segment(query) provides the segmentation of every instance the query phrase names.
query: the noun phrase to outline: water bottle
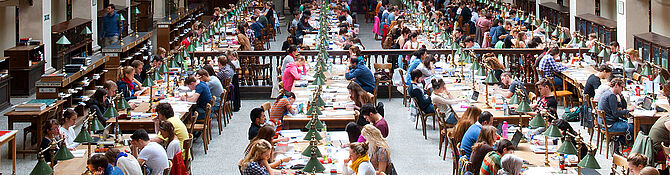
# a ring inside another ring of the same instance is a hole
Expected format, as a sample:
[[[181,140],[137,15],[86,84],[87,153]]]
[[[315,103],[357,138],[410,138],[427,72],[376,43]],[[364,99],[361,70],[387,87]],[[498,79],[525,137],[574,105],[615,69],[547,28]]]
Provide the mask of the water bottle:
[[[504,115],[504,116],[508,116],[510,112],[508,103],[505,101],[503,105]]]
[[[502,138],[504,139],[508,139],[508,126],[507,121],[503,121],[502,130]]]

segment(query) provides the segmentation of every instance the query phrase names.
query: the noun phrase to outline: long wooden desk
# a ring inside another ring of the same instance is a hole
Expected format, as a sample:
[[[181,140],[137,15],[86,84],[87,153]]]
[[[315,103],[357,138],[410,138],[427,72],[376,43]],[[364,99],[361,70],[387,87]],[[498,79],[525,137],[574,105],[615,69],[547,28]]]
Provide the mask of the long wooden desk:
[[[83,157],[74,157],[73,159],[60,161],[53,167],[54,172],[53,175],[64,175],[83,174],[87,172],[88,168],[87,162],[88,158],[87,153],[83,153]],[[120,147],[115,147],[122,152],[129,151],[131,147],[127,146]],[[88,146],[86,145],[80,145],[75,149],[80,150],[87,150]],[[92,155],[97,154],[105,154],[103,153],[94,153],[96,146],[91,144],[91,149]],[[126,134],[127,135],[122,135],[122,138],[127,139],[131,136]]]
[[[32,138],[43,138],[43,132],[41,132],[41,128],[43,128],[43,124],[50,118],[47,118],[48,112],[49,111],[56,109],[58,114],[58,109],[62,109],[62,105],[66,100],[58,100],[51,105],[40,111],[21,112],[13,110],[5,114],[8,118],[8,130],[14,130],[13,124],[16,122],[29,122],[39,130],[38,132],[34,132]],[[31,144],[29,150],[21,150],[17,152],[29,152],[33,153],[38,151],[37,144],[33,145]]]
[[[17,130],[1,130],[1,132],[7,132],[0,136],[0,146],[5,145],[3,144],[9,143],[9,149],[8,153],[10,154],[12,161],[12,174],[16,174],[16,133],[19,131]]]

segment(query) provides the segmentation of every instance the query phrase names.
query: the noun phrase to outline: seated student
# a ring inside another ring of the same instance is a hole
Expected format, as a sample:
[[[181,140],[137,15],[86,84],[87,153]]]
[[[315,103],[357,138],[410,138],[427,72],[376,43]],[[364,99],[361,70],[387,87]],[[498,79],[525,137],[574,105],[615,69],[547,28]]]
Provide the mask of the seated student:
[[[142,172],[141,168],[136,158],[132,155],[119,151],[119,149],[115,148],[109,148],[105,154],[105,156],[111,165],[119,168],[126,175],[141,174]]]
[[[97,89],[91,97],[87,102],[87,108],[89,108],[89,110],[95,110],[95,116],[100,122],[105,123],[108,119],[103,116],[104,113],[109,106],[108,107],[107,100],[107,91],[103,89]]]
[[[295,58],[297,58],[299,53],[299,50],[297,45],[290,45],[287,50],[286,49],[287,54],[284,58],[282,62],[281,73],[285,72],[286,69],[289,63],[295,62]]]
[[[481,48],[479,44],[480,43],[478,43],[473,40],[475,39],[470,36],[466,36],[463,42],[465,43],[465,48],[470,49],[474,49]]]
[[[238,165],[243,175],[263,175],[279,173],[281,171],[271,168],[268,162],[270,158],[273,147],[268,141],[263,139],[259,139],[251,143],[250,146],[249,152],[244,158],[239,161]]]
[[[139,129],[134,132],[131,136],[130,147],[132,151],[133,156],[137,157],[139,165],[141,166],[145,164],[147,165],[148,172],[145,174],[156,175],[162,175],[165,169],[169,168],[169,163],[166,151],[161,145],[155,142],[151,142],[149,138],[148,133],[143,129]]]
[[[560,59],[560,52],[558,47],[551,47],[541,59],[538,66],[543,72],[545,74],[541,76],[543,76],[549,78],[550,80],[553,79],[556,86],[561,86],[562,84],[562,80],[554,75],[556,72],[560,72],[565,70],[568,68],[559,63],[555,61],[559,59]]]
[[[263,108],[253,108],[250,113],[251,125],[249,128],[248,135],[248,139],[250,140],[255,137],[258,133],[258,132],[261,127],[265,122],[266,117],[265,116]]]
[[[358,83],[351,81],[347,87],[347,89],[349,93],[349,97],[354,103],[354,109],[356,110],[360,110],[363,104],[372,103],[373,103],[373,101],[374,95],[362,89],[360,85]],[[361,118],[359,118],[357,122],[360,126],[365,126],[363,125],[368,124],[368,122]]]
[[[60,122],[61,126],[60,128],[59,126],[59,131],[61,135],[64,135],[66,144],[68,149],[73,150],[75,150],[79,143],[73,142],[76,137],[78,133],[74,131],[74,126],[76,122],[77,117],[77,113],[72,109],[68,109],[64,111],[63,116]]]
[[[162,137],[167,139],[167,141],[160,143],[165,149],[167,154],[168,160],[172,160],[176,154],[182,151],[179,139],[178,138],[174,132],[174,128],[170,122],[166,121],[160,121],[159,127],[159,131]]]
[[[430,99],[425,94],[423,89],[423,85],[419,84],[422,74],[420,70],[415,70],[410,73],[410,74],[412,78],[409,93],[411,98],[415,98],[416,99],[419,106],[417,106],[422,112],[426,114],[435,112],[433,105]]]
[[[210,74],[208,70],[209,68],[213,73],[213,69],[211,66],[207,65],[201,69],[197,71],[196,70],[196,75],[199,76],[199,80],[202,82],[206,82],[206,84],[210,91],[211,96],[217,97],[216,98],[216,99],[212,105],[212,111],[213,111],[210,115],[215,116],[215,112],[214,111],[218,111],[221,104],[220,103],[221,93],[223,92],[223,88],[222,84],[219,80],[214,74]]]
[[[218,57],[218,62],[220,70],[219,72],[215,74],[219,81],[223,82],[227,79],[232,79],[235,74],[235,66],[232,62],[232,60],[226,55],[236,55],[233,57],[237,57],[237,52],[227,51],[227,54]]]
[[[131,64],[131,65],[135,70],[134,78],[135,80],[133,81],[138,81],[135,83],[142,84],[140,83],[144,80],[141,75],[144,70],[144,63],[140,60],[134,60]]]
[[[290,138],[286,137],[285,137],[274,139],[273,138],[276,134],[273,127],[269,125],[265,125],[259,129],[258,135],[250,140],[250,144],[246,147],[245,152],[244,152],[246,156],[251,150],[253,145],[252,144],[257,141],[260,140],[265,140],[271,143],[271,146],[274,146],[275,143],[280,142],[284,142],[289,141]],[[268,160],[269,166],[273,168],[280,166],[282,163],[290,161],[291,159],[290,157],[286,157],[282,159],[274,161],[273,162],[275,153],[273,152]]]
[[[190,96],[187,94],[183,94],[185,95],[181,97],[181,100],[185,100],[191,102],[196,102],[196,108],[195,108],[198,113],[198,115],[197,119],[200,120],[205,118],[206,112],[206,105],[211,102],[212,96],[210,90],[206,83],[199,80],[192,76],[188,76],[184,82],[189,88],[191,90],[195,90],[194,94]]]
[[[107,158],[102,154],[94,154],[87,160],[87,164],[88,170],[92,173],[90,174],[103,175],[124,175],[123,171],[121,169],[110,164]]]
[[[360,111],[360,115],[362,115],[365,119],[367,121],[378,129],[381,133],[384,138],[388,137],[389,130],[387,121],[378,113],[376,109],[372,104],[368,103],[362,106]]]
[[[501,79],[501,75],[503,72],[505,68],[504,65],[499,62],[498,58],[491,54],[486,55],[485,53],[484,57],[487,57],[484,61],[488,66],[489,67],[493,69],[494,76],[499,80]]]
[[[666,144],[670,144],[670,116],[664,116],[659,118],[658,118],[654,124],[652,126],[649,132],[649,138],[651,139],[654,152],[656,156],[653,158],[657,161],[662,161],[666,159],[666,156],[663,156],[663,149],[661,145],[662,143]],[[665,88],[664,86],[664,91],[668,91]]]
[[[525,87],[521,81],[514,77],[511,72],[505,72],[501,74],[501,81],[500,81],[504,86],[508,87],[507,89],[503,89],[502,95],[506,98],[510,98],[515,94],[517,89],[521,89],[522,90],[524,94],[520,94],[527,98],[527,92],[525,88]]]
[[[154,130],[159,132],[156,138],[154,138],[150,141],[160,143],[169,143],[171,138],[167,137],[163,137],[163,133],[160,130],[160,122],[166,121],[172,124],[173,132],[180,142],[179,145],[184,146],[183,141],[189,138],[189,133],[184,123],[180,119],[179,117],[174,117],[174,111],[169,103],[159,103],[155,109],[157,113],[157,117],[153,118],[154,126]]]
[[[422,76],[421,77],[423,81],[425,77],[426,78],[433,76],[434,73],[433,72],[435,60],[434,57],[430,56],[424,57],[426,58],[422,60],[422,63],[417,66],[416,70],[418,70],[422,72]]]
[[[123,75],[117,83],[118,89],[122,92],[125,99],[128,100],[134,99],[136,98],[135,94],[135,90],[137,89],[134,82],[134,74],[135,69],[129,66],[125,66],[122,71],[122,75]]]
[[[451,109],[451,105],[454,104],[467,101],[467,99],[463,98],[453,98],[447,89],[446,84],[442,78],[438,78],[436,79],[432,79],[431,81],[433,92],[431,96],[432,104],[433,102],[434,107],[439,109],[443,112],[447,112]],[[459,121],[452,113],[446,120],[446,124],[455,124]]]
[[[105,107],[106,106],[108,106],[112,103],[111,101],[116,95],[118,88],[117,84],[114,81],[110,80],[106,80],[103,85],[103,89],[107,92],[106,95],[107,98],[106,99],[104,102]],[[134,103],[131,103],[131,108],[135,109],[134,108]]]
[[[651,167],[645,167],[641,170],[640,171],[640,175],[660,175],[660,173],[657,168]]]
[[[627,132],[627,135],[633,135],[633,125],[627,121],[626,114],[627,114],[635,109],[635,106],[628,106],[627,108],[627,103],[621,94],[625,85],[624,81],[619,78],[615,78],[610,81],[611,90],[605,91],[601,96],[598,103],[598,110],[601,110],[605,112],[605,121],[597,121],[601,123],[605,122],[608,126],[608,132]],[[614,151],[618,150],[619,144],[625,144],[625,138],[627,137],[623,136],[619,138],[619,143],[615,142],[615,146]],[[632,143],[632,138],[630,138],[628,143]]]
[[[285,90],[290,92],[292,90],[294,82],[297,80],[301,80],[301,75],[298,70],[298,67],[302,67],[304,63],[304,57],[297,57],[294,62],[289,62],[286,66],[286,68],[282,76],[283,87]]]
[[[41,141],[40,146],[40,150],[43,150],[51,146],[51,144],[59,141],[62,136],[63,135],[60,135],[58,122],[56,119],[52,119],[47,121],[46,122],[43,129],[44,137]],[[46,162],[51,162],[52,160],[52,155],[50,151],[46,151],[42,154],[44,157]],[[55,151],[59,148],[54,148],[53,151]]]
[[[472,152],[469,156],[472,163],[471,169],[476,170],[480,169],[484,158],[487,153],[494,150],[492,145],[497,141],[496,128],[490,125],[488,126],[483,126],[480,132],[476,143],[472,147]],[[473,174],[479,174],[480,173],[474,170]]]
[[[158,70],[162,64],[165,57],[166,59],[167,55],[167,52],[164,48],[160,47],[159,47],[156,54],[152,56],[151,60],[150,65],[143,66],[143,69],[140,76],[142,80],[143,81],[139,81],[142,82],[148,77],[153,76],[151,75],[147,75],[148,72],[153,68],[154,70]],[[188,38],[183,41],[187,41]],[[187,48],[188,46],[184,47]]]
[[[501,157],[505,155],[513,154],[515,149],[515,148],[511,141],[507,140],[508,139],[503,139],[495,144],[494,146],[495,150],[487,153],[482,163],[481,162],[481,167],[479,170],[479,175],[495,175],[501,168]]]
[[[357,64],[359,63],[359,62],[358,58],[350,58],[349,66],[349,70],[345,75],[346,80],[350,80],[354,79],[356,83],[357,83],[366,91],[372,93],[374,92],[375,80],[373,76],[371,71],[364,65]]]
[[[612,68],[609,66],[604,64],[597,68],[598,72],[589,76],[584,87],[583,93],[589,95],[589,98],[593,98],[596,94],[596,90],[601,86],[601,79],[608,79],[612,74]],[[583,121],[582,125],[592,129],[593,126],[593,117],[591,113],[592,109],[587,109],[588,104],[592,102],[588,101],[584,103],[583,109],[586,109],[582,113],[582,121]]]
[[[283,118],[284,116],[289,114],[293,115],[297,114],[297,110],[292,107],[292,105],[295,100],[295,96],[292,92],[283,91],[277,98],[270,109],[270,117],[269,115],[270,120],[275,126],[277,131],[281,130],[283,125]]]
[[[362,137],[361,132],[362,128],[357,123],[353,122],[350,122],[346,125],[345,130],[346,131],[348,136],[349,142],[350,143],[358,142],[358,140],[363,139],[364,141],[363,135]]]
[[[639,175],[641,170],[647,165],[647,160],[648,160],[647,156],[637,153],[633,153],[627,157],[628,169],[633,175]]]
[[[407,72],[405,76],[405,82],[407,86],[411,86],[411,81],[412,77],[411,77],[410,73],[418,67],[422,62],[422,60],[426,59],[427,57],[426,50],[427,52],[426,48],[420,48],[420,49],[416,51],[411,55],[411,59],[409,60]],[[409,56],[410,55],[406,56],[409,57]]]
[[[493,121],[493,117],[491,113],[487,111],[483,111],[479,116],[477,122],[470,126],[467,130],[463,136],[461,141],[461,145],[460,149],[464,149],[464,155],[469,157],[471,155],[472,151],[472,147],[478,139],[481,129],[483,126],[492,125]]]
[[[470,126],[475,124],[477,121],[479,116],[482,112],[482,110],[476,106],[472,105],[470,105],[466,110],[457,123],[452,131],[454,138],[455,143],[460,143],[465,133],[469,128]]]
[[[370,158],[370,162],[377,171],[378,174],[384,173],[388,174],[392,173],[393,166],[390,157],[390,148],[387,143],[385,138],[382,136],[382,132],[375,126],[368,124],[363,127],[361,134],[366,140],[370,147],[369,150],[372,150],[368,154]]]
[[[532,115],[536,115],[542,110],[548,110],[548,112],[554,116],[552,117],[547,117],[547,120],[550,122],[557,118],[554,117],[558,117],[557,112],[557,101],[555,97],[553,96],[554,94],[551,89],[550,86],[552,82],[548,79],[540,79],[536,84],[537,89],[539,93],[539,95],[536,103],[530,105],[531,108],[534,109],[534,112],[529,112],[525,114]]]
[[[497,175],[520,175],[521,173],[522,168],[523,164],[523,159],[513,154],[505,154],[501,159],[501,169],[497,171]]]
[[[370,161],[370,157],[368,156],[368,152],[369,146],[368,142],[361,143],[357,142],[355,143],[351,143],[349,147],[349,158],[345,159],[343,165],[342,164],[343,175],[375,175],[376,173],[375,169]],[[348,165],[350,161],[352,164]]]

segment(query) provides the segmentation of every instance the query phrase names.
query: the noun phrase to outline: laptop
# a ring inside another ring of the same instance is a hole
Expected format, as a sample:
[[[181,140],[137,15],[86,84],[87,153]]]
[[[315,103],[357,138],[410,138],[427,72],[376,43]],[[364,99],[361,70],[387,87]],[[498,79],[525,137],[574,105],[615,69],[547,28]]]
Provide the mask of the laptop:
[[[654,108],[652,107],[653,99],[651,97],[647,96],[646,96],[643,101],[641,105],[642,108],[646,110],[651,110]]]
[[[524,135],[522,135],[520,130],[517,130],[513,136],[511,141],[515,148],[518,148],[518,144],[519,144],[523,136]]]

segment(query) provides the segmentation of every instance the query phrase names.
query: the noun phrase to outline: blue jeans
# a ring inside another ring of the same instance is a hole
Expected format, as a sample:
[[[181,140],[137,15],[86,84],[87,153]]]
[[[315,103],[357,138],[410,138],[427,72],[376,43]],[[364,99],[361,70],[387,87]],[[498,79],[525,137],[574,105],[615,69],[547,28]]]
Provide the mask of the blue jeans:
[[[197,107],[196,110],[198,112],[198,116],[197,119],[200,120],[205,119],[206,114],[206,110],[203,108]]]
[[[458,118],[457,120],[455,116],[452,112],[452,114],[450,114],[447,118],[445,122],[448,124],[456,124],[458,122]]]
[[[619,137],[618,141],[620,142],[618,143],[625,144],[627,140],[628,143],[632,143],[632,136],[634,128],[632,124],[628,123],[627,120],[624,119],[620,119],[620,120],[613,123],[612,126],[608,127],[608,131],[611,132],[626,132],[626,136],[622,137]]]

